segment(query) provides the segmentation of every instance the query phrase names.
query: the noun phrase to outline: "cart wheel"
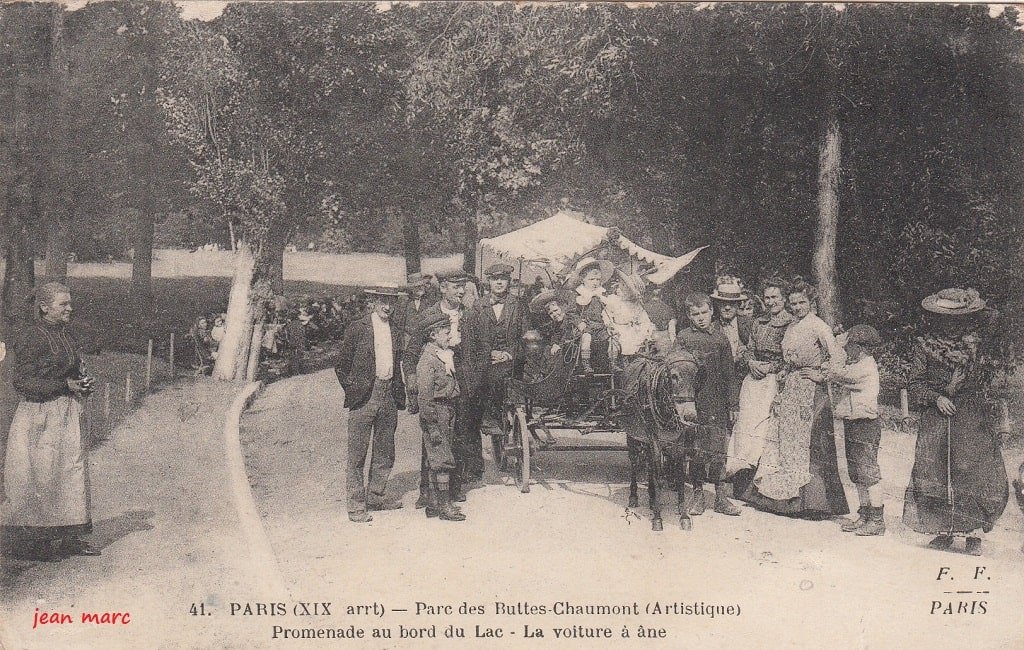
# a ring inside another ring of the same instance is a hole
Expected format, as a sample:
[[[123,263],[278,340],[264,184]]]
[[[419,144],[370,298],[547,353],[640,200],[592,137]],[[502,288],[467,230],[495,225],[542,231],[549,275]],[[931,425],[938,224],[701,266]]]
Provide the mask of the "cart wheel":
[[[516,449],[517,463],[515,475],[517,485],[522,493],[528,493],[530,489],[531,453],[531,442],[532,435],[528,426],[525,409],[521,406],[515,408],[515,418],[513,422],[513,434],[512,439]]]

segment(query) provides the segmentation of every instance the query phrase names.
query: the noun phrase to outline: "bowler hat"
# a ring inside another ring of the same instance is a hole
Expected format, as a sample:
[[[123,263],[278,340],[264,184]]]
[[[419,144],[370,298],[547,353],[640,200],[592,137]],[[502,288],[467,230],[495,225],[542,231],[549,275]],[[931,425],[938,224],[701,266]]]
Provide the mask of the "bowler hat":
[[[935,313],[949,315],[957,315],[973,313],[985,309],[986,301],[981,298],[975,289],[948,288],[942,290],[923,299],[921,304],[925,310]]]

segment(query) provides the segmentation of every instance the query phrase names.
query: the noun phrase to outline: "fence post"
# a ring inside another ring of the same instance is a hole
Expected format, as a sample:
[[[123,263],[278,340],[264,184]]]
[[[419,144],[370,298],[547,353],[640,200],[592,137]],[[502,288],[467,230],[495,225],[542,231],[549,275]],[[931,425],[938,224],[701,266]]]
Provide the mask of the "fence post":
[[[909,403],[909,398],[907,389],[903,388],[900,392],[901,414],[904,419],[910,418]]]
[[[151,385],[152,370],[153,348],[153,340],[149,338],[147,348],[147,358],[145,380],[145,392],[149,393]]]
[[[106,435],[109,436],[112,432],[112,428],[110,418],[111,390],[111,384],[107,381],[104,388],[104,423],[106,430]]]
[[[175,333],[171,331],[170,336],[169,363],[170,367],[170,376],[172,380],[175,376]]]

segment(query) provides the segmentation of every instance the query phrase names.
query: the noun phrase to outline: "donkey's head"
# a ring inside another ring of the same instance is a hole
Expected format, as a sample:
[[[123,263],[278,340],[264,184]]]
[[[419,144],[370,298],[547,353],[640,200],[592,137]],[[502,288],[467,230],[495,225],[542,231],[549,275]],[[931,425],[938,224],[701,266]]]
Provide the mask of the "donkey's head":
[[[696,422],[697,416],[695,401],[695,394],[699,367],[696,357],[685,350],[674,349],[664,359],[670,381],[670,388],[671,396],[676,415],[680,421],[690,423]]]

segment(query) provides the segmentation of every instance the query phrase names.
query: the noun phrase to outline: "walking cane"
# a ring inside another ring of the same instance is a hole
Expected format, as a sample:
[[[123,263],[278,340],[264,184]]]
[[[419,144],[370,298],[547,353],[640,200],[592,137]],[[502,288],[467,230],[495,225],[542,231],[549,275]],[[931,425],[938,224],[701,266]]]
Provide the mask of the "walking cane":
[[[946,416],[947,430],[947,451],[946,466],[947,488],[947,503],[950,515],[949,520],[949,533],[951,537],[953,533],[954,513],[954,505],[953,490],[951,476],[951,417]]]

